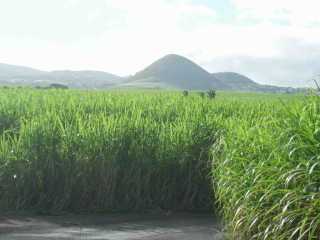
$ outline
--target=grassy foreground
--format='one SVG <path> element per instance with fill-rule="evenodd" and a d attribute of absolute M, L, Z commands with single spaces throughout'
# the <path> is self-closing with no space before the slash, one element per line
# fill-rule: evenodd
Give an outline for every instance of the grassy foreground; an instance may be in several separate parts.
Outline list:
<path fill-rule="evenodd" d="M 320 239 L 320 100 L 316 98 L 310 98 L 279 105 L 265 104 L 260 105 L 250 104 L 242 111 L 242 115 L 236 120 L 231 120 L 225 123 L 225 130 L 213 150 L 213 174 L 217 200 L 221 204 L 223 215 L 228 225 L 233 239 Z"/>
<path fill-rule="evenodd" d="M 211 210 L 216 198 L 220 205 L 226 222 L 233 237 L 237 239 L 318 239 L 320 234 L 320 102 L 318 98 L 284 95 L 230 94 L 221 92 L 214 101 L 194 93 L 186 97 L 179 93 L 155 92 L 99 92 L 12 89 L 0 91 L 0 209 L 34 209 L 50 211 L 118 211 L 158 209 L 187 210 Z"/>
<path fill-rule="evenodd" d="M 216 126 L 214 118 L 209 118 L 211 105 L 195 96 L 194 100 L 181 97 L 180 94 L 123 92 L 116 93 L 43 90 L 7 90 L 0 93 L 0 134 L 0 207 L 12 209 L 38 209 L 48 211 L 120 211 L 158 209 L 193 210 L 210 209 L 212 205 L 212 190 L 209 178 L 210 171 L 209 150 L 215 140 Z"/>

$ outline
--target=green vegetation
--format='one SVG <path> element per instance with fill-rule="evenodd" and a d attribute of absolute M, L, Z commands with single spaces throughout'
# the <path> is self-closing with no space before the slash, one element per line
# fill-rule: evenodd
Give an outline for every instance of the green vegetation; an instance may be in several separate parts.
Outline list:
<path fill-rule="evenodd" d="M 115 92 L 111 93 L 56 90 L 12 90 L 2 90 L 0 97 L 0 147 L 0 208 L 35 209 L 51 211 L 79 211 L 84 210 L 109 211 L 163 209 L 188 210 L 210 209 L 212 205 L 212 198 L 210 182 L 210 171 L 209 150 L 215 140 L 216 127 L 215 120 L 208 117 L 211 106 L 202 101 L 197 101 L 198 96 L 185 98 L 179 94 L 157 93 Z"/>
<path fill-rule="evenodd" d="M 320 101 L 317 97 L 306 97 L 301 95 L 276 94 L 230 93 L 218 92 L 214 101 L 196 92 L 190 92 L 187 98 L 180 92 L 163 92 L 159 91 L 93 92 L 62 90 L 1 89 L 0 98 L 0 209 L 34 209 L 50 211 L 124 211 L 157 209 L 188 210 L 211 210 L 217 202 L 233 239 L 318 239 L 320 231 Z"/>
<path fill-rule="evenodd" d="M 210 89 L 210 91 L 209 89 L 207 93 L 208 97 L 208 98 L 213 99 L 216 97 L 216 91 L 214 89 Z"/>
<path fill-rule="evenodd" d="M 187 97 L 189 95 L 189 91 L 185 90 L 183 92 L 183 96 Z"/>
<path fill-rule="evenodd" d="M 213 172 L 217 199 L 223 205 L 223 213 L 232 233 L 234 238 L 247 239 L 317 239 L 320 235 L 320 109 L 320 99 L 306 99 L 279 105 L 248 103 L 237 111 L 233 110 L 234 117 L 238 119 L 225 122 L 225 130 L 214 150 L 214 163 Z"/>

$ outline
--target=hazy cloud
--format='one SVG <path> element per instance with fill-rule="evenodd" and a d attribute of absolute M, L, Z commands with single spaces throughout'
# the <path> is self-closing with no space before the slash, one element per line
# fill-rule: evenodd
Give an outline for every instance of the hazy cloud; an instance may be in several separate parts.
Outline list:
<path fill-rule="evenodd" d="M 242 73 L 261 83 L 268 84 L 272 84 L 284 86 L 292 86 L 297 87 L 310 86 L 314 86 L 312 78 L 320 74 L 320 44 L 312 44 L 304 42 L 300 40 L 288 40 L 279 47 L 279 51 L 283 54 L 273 57 L 262 57 L 240 56 L 235 56 L 215 58 L 208 62 L 204 63 L 208 70 L 215 71 L 233 71 Z"/>
<path fill-rule="evenodd" d="M 84 0 L 0 0 L 0 62 L 30 66 L 44 70 L 63 69 L 89 69 L 106 71 L 120 75 L 132 74 L 140 70 L 153 61 L 169 53 L 180 54 L 190 58 L 210 70 L 225 71 L 237 71 L 245 74 L 260 82 L 284 85 L 300 85 L 314 73 L 318 72 L 319 47 L 320 39 L 318 19 L 319 0 L 270 0 L 266 1 L 248 0 L 225 0 L 229 3 L 222 6 L 219 12 L 209 0 L 96 0 L 92 1 Z"/>
<path fill-rule="evenodd" d="M 317 24 L 320 25 L 319 10 L 320 4 L 318 0 L 274 0 L 263 1 L 251 0 L 231 0 L 231 1 L 237 9 L 239 13 L 238 16 L 241 20 L 247 19 L 264 21 L 268 21 L 281 20 L 286 23 L 298 26 L 312 26 Z"/>

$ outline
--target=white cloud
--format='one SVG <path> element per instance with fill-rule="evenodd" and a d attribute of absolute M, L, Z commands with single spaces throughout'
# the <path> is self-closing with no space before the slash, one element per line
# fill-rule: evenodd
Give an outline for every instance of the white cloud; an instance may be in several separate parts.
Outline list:
<path fill-rule="evenodd" d="M 223 24 L 218 22 L 218 13 L 213 9 L 196 1 L 186 0 L 97 0 L 93 1 L 81 0 L 29 0 L 20 5 L 21 1 L 17 0 L 9 0 L 5 5 L 1 3 L 0 14 L 0 62 L 25 65 L 43 69 L 91 69 L 102 70 L 121 75 L 133 74 L 160 57 L 169 53 L 175 53 L 184 55 L 201 64 L 205 64 L 216 59 L 239 59 L 246 64 L 236 64 L 242 68 L 236 68 L 240 73 L 243 68 L 247 74 L 248 64 L 255 65 L 245 59 L 281 59 L 281 62 L 296 58 L 305 52 L 304 61 L 308 62 L 308 55 L 312 54 L 311 50 L 306 51 L 306 46 L 312 46 L 312 50 L 316 52 L 320 47 L 320 39 L 319 28 L 308 26 L 319 18 L 315 13 L 318 8 L 310 3 L 317 3 L 312 0 L 299 1 L 291 0 L 270 0 L 266 1 L 250 0 L 231 0 L 236 8 L 239 17 L 233 23 Z M 263 77 L 262 81 L 273 82 L 276 74 L 287 77 L 291 74 L 282 73 L 295 64 L 283 64 L 283 70 L 277 69 L 269 80 Z M 219 70 L 233 67 L 225 61 L 221 61 L 216 67 L 211 64 L 207 64 L 209 70 Z M 282 19 L 291 24 L 279 25 L 273 23 L 273 19 Z M 257 20 L 242 24 L 244 18 Z M 295 45 L 296 51 L 291 46 L 291 42 L 300 43 Z M 262 72 L 263 67 L 256 67 Z"/>
<path fill-rule="evenodd" d="M 314 86 L 312 79 L 315 76 L 320 74 L 320 50 L 319 37 L 312 42 L 304 39 L 300 37 L 301 38 L 283 38 L 275 42 L 274 49 L 277 54 L 272 56 L 263 54 L 259 55 L 245 54 L 223 55 L 209 58 L 204 62 L 201 63 L 211 72 L 230 71 L 241 73 L 253 79 L 258 82 L 265 84 L 270 84 L 284 86 L 300 87 L 309 86 Z"/>
<path fill-rule="evenodd" d="M 241 11 L 240 17 L 243 19 L 260 20 L 264 21 L 281 20 L 285 21 L 290 24 L 302 26 L 311 26 L 316 24 L 320 24 L 319 14 L 320 2 L 317 0 L 267 0 L 263 1 L 253 0 L 231 0 L 232 2 L 239 11 Z"/>
<path fill-rule="evenodd" d="M 24 5 L 25 11 L 19 11 L 18 19 L 9 14 L 0 16 L 3 25 L 8 25 L 4 22 L 12 21 L 8 31 L 0 30 L 0 48 L 1 54 L 0 61 L 28 65 L 45 69 L 66 68 L 78 69 L 89 68 L 104 70 L 123 75 L 132 74 L 163 55 L 173 52 L 183 54 L 187 54 L 197 42 L 190 43 L 194 38 L 192 33 L 201 26 L 206 26 L 215 20 L 216 16 L 215 11 L 202 4 L 196 4 L 189 1 L 173 0 L 139 0 L 135 1 L 129 0 L 98 0 L 94 1 L 78 0 L 71 0 L 65 1 L 57 0 L 51 8 L 46 7 L 45 0 L 39 5 L 39 0 L 31 0 Z M 12 0 L 7 10 L 13 11 L 20 1 Z M 34 9 L 31 9 L 34 4 L 40 6 L 32 17 L 27 18 Z M 7 11 L 3 7 L 2 12 Z"/>

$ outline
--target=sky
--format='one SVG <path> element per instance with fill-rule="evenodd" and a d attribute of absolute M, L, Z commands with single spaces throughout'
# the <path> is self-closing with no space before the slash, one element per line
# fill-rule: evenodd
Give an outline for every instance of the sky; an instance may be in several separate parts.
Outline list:
<path fill-rule="evenodd" d="M 175 53 L 189 58 L 210 72 L 233 71 L 246 75 L 259 83 L 299 87 L 312 85 L 312 78 L 320 73 L 320 0 L 267 0 L 263 1 L 253 0 L 27 0 L 0 0 L 0 63 L 22 65 L 44 70 L 70 69 L 75 70 L 100 70 L 123 76 L 131 75 L 167 54 Z"/>

